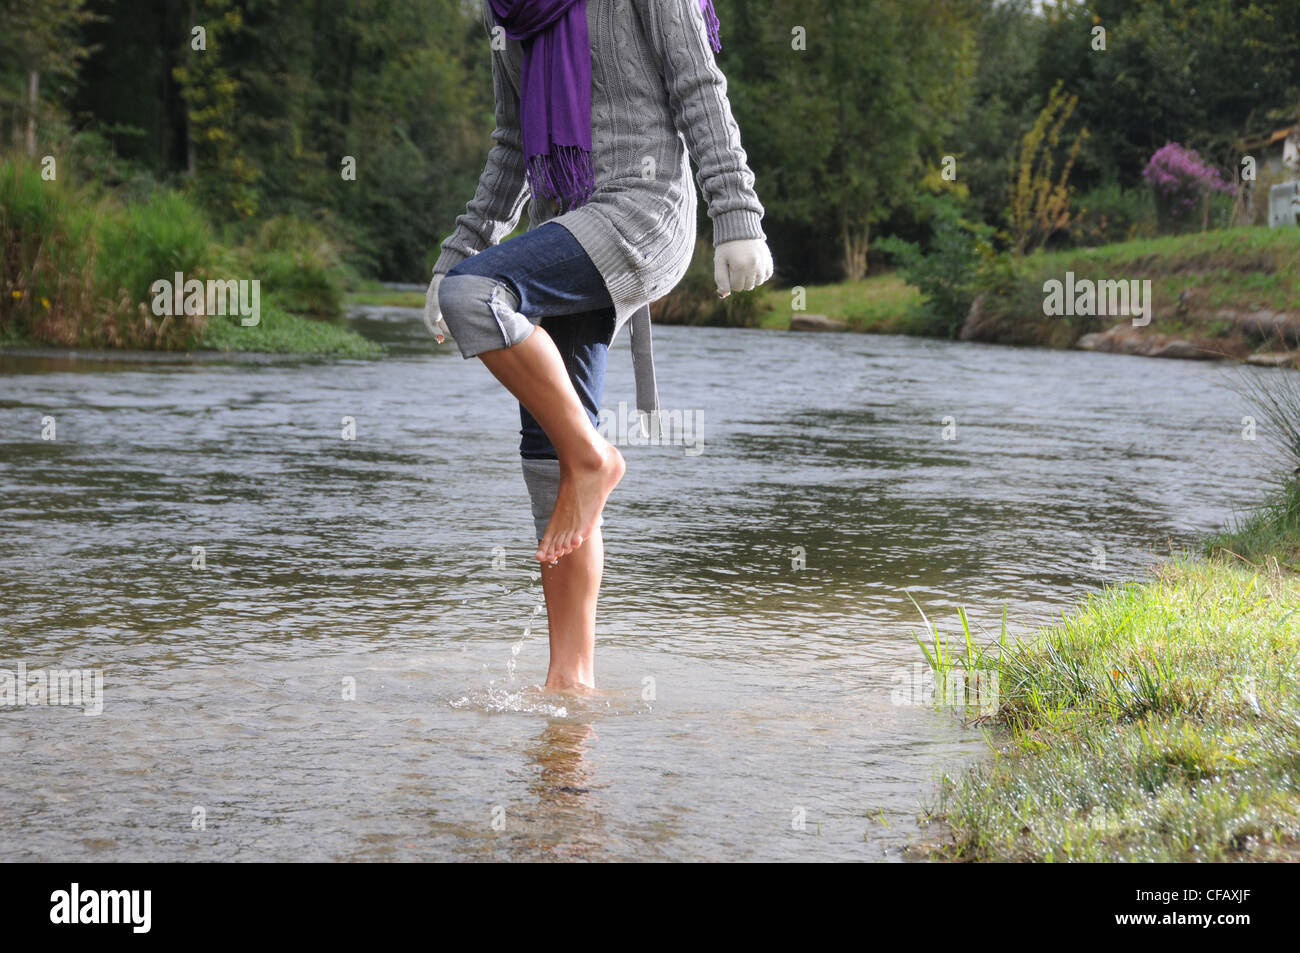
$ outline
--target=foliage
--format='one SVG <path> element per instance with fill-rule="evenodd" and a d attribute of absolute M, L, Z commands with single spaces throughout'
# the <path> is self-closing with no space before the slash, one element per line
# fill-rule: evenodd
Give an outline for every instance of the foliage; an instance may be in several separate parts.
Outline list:
<path fill-rule="evenodd" d="M 1033 126 L 1020 142 L 1018 161 L 1011 191 L 1010 217 L 1014 251 L 1020 256 L 1042 247 L 1055 232 L 1066 227 L 1070 220 L 1070 194 L 1068 179 L 1080 148 L 1089 135 L 1086 127 L 1080 131 L 1067 153 L 1058 178 L 1053 180 L 1055 154 L 1063 129 L 1078 104 L 1078 96 L 1064 94 L 1062 82 L 1058 82 L 1049 95 Z"/>
<path fill-rule="evenodd" d="M 205 32 L 203 47 L 196 50 L 197 39 L 192 35 L 188 38 L 192 55 L 172 71 L 185 100 L 194 153 L 191 158 L 198 175 L 198 187 L 206 205 L 220 217 L 233 216 L 236 220 L 249 218 L 257 212 L 259 203 L 257 185 L 261 172 L 244 148 L 245 139 L 236 129 L 240 114 L 241 82 L 237 77 L 237 39 L 246 25 L 241 9 L 233 0 L 202 0 L 202 27 Z"/>
<path fill-rule="evenodd" d="M 1217 169 L 1205 163 L 1197 153 L 1174 142 L 1169 142 L 1154 153 L 1143 171 L 1143 179 L 1151 188 L 1156 196 L 1162 224 L 1169 230 L 1186 230 L 1198 217 L 1203 231 L 1207 222 L 1210 196 L 1215 192 L 1235 195 L 1235 186 L 1224 178 Z M 1199 205 L 1203 209 L 1201 217 L 1194 215 Z"/>
<path fill-rule="evenodd" d="M 340 315 L 344 290 L 356 278 L 343 263 L 338 246 L 318 224 L 284 214 L 267 220 L 258 231 L 240 250 L 241 264 L 250 277 L 260 279 L 268 300 L 304 314 L 320 317 L 336 317 Z"/>
<path fill-rule="evenodd" d="M 911 200 L 910 189 L 951 146 L 949 134 L 966 109 L 975 62 L 974 4 L 959 0 L 750 0 L 719 11 L 724 27 L 722 63 L 734 62 L 729 88 L 767 210 L 778 220 L 805 223 L 815 230 L 814 257 L 791 242 L 784 257 L 801 276 L 857 280 L 866 272 L 868 247 L 875 227 Z M 773 25 L 753 32 L 743 26 L 750 23 Z"/>
<path fill-rule="evenodd" d="M 85 29 L 97 19 L 86 7 L 86 0 L 0 0 L 0 142 L 8 140 L 30 152 L 29 133 L 44 130 L 47 121 L 60 116 L 62 105 L 73 87 L 81 64 L 92 51 L 82 40 Z M 37 101 L 30 101 L 32 77 L 37 81 Z"/>
<path fill-rule="evenodd" d="M 155 192 L 143 201 L 122 204 L 114 214 L 101 217 L 98 231 L 102 247 L 114 249 L 112 254 L 103 256 L 100 273 L 109 293 L 133 303 L 151 301 L 150 284 L 161 278 L 171 279 L 178 271 L 188 278 L 206 279 L 213 245 L 212 230 L 201 212 L 182 194 L 168 190 Z"/>
<path fill-rule="evenodd" d="M 783 280 L 802 285 L 865 274 L 877 236 L 909 233 L 922 213 L 915 207 L 947 156 L 955 159 L 957 178 L 943 184 L 965 201 L 966 216 L 1005 229 L 1009 210 L 1020 207 L 1029 251 L 1065 219 L 1073 243 L 1113 238 L 1138 218 L 1112 203 L 1077 228 L 1070 218 L 1084 209 L 1060 201 L 1058 156 L 1049 181 L 1034 167 L 1021 179 L 1021 145 L 1060 83 L 1078 99 L 1069 123 L 1088 128 L 1068 183 L 1080 191 L 1139 188 L 1147 159 L 1165 142 L 1178 141 L 1221 169 L 1237 167 L 1244 141 L 1274 132 L 1300 101 L 1300 6 L 1291 0 L 1059 0 L 716 0 L 724 38 L 719 58 Z M 39 74 L 38 151 L 136 201 L 157 186 L 185 187 L 221 233 L 237 244 L 277 215 L 326 225 L 344 261 L 370 277 L 419 282 L 474 189 L 493 139 L 491 79 L 479 0 L 317 0 L 211 0 L 155 5 L 147 31 L 117 6 L 73 0 L 0 0 L 0 136 L 22 149 L 28 126 L 27 79 Z M 194 50 L 194 22 L 206 29 L 206 50 Z M 1104 52 L 1088 41 L 1098 27 L 1107 31 Z M 1219 225 L 1216 198 L 1201 219 Z M 708 237 L 707 210 L 701 202 L 700 233 Z M 1037 132 L 1046 147 L 1051 125 Z"/>
<path fill-rule="evenodd" d="M 155 188 L 137 200 L 126 202 L 88 187 L 43 179 L 39 167 L 25 161 L 0 159 L 0 340 L 89 347 L 188 348 L 204 338 L 210 347 L 285 350 L 297 344 L 315 353 L 374 353 L 357 335 L 338 327 L 311 328 L 289 312 L 319 316 L 337 316 L 350 272 L 341 264 L 336 246 L 318 225 L 284 217 L 270 219 L 243 246 L 221 244 L 204 214 L 189 196 L 173 189 Z M 154 316 L 152 283 L 172 279 L 178 271 L 188 280 L 214 278 L 263 281 L 266 290 L 261 303 L 270 322 L 258 329 L 214 327 L 218 319 L 200 315 Z"/>
<path fill-rule="evenodd" d="M 1152 192 L 1145 188 L 1126 188 L 1117 183 L 1110 183 L 1095 188 L 1080 196 L 1074 197 L 1069 228 L 1071 244 L 1086 246 L 1106 245 L 1154 236 L 1157 232 L 1156 215 Z"/>
<path fill-rule="evenodd" d="M 306 318 L 284 311 L 276 304 L 263 301 L 260 323 L 254 327 L 244 327 L 235 316 L 214 316 L 209 319 L 205 331 L 195 347 L 205 350 L 273 353 L 330 357 L 369 358 L 383 356 L 384 347 L 334 323 Z"/>
<path fill-rule="evenodd" d="M 24 161 L 0 160 L 0 331 L 5 338 L 34 338 L 65 346 L 79 343 L 78 327 L 83 315 L 94 313 L 105 307 L 95 273 L 99 247 L 94 234 L 95 209 L 86 194 L 61 184 L 43 180 L 38 168 Z"/>
<path fill-rule="evenodd" d="M 952 200 L 945 198 L 926 198 L 920 203 L 930 211 L 932 218 L 932 232 L 928 249 L 892 236 L 876 242 L 879 249 L 895 255 L 900 273 L 923 293 L 924 302 L 922 306 L 931 323 L 931 332 L 955 338 L 979 289 L 982 277 L 991 275 L 999 266 L 999 254 L 994 248 L 995 230 L 986 224 L 967 220 Z"/>

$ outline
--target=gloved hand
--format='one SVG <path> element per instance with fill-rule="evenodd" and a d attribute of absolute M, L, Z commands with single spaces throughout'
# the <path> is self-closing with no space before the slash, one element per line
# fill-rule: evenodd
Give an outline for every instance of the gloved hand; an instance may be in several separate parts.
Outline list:
<path fill-rule="evenodd" d="M 718 244 L 715 251 L 715 279 L 720 297 L 726 298 L 732 291 L 748 291 L 764 283 L 772 276 L 774 269 L 772 257 L 766 242 L 760 239 L 739 239 Z"/>
<path fill-rule="evenodd" d="M 442 317 L 438 301 L 438 289 L 444 274 L 434 274 L 427 292 L 424 310 L 424 321 L 430 333 L 434 335 L 439 344 L 443 343 L 446 337 L 450 337 L 450 331 Z"/>

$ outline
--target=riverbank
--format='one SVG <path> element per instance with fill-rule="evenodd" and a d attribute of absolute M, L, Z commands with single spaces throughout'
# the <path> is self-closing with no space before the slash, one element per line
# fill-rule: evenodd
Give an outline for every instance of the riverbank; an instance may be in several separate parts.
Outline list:
<path fill-rule="evenodd" d="M 382 356 L 384 349 L 341 324 L 343 292 L 358 282 L 355 273 L 343 263 L 339 248 L 319 223 L 283 215 L 237 227 L 214 224 L 190 192 L 157 184 L 130 198 L 65 171 L 66 179 L 45 176 L 43 167 L 11 157 L 0 159 L 0 349 L 25 351 L 46 349 L 187 352 L 205 351 L 361 357 Z"/>
<path fill-rule="evenodd" d="M 926 849 L 933 859 L 967 861 L 1211 861 L 1300 859 L 1300 578 L 1300 483 L 1291 482 L 1273 503 L 1235 529 L 1210 541 L 1205 557 L 1173 559 L 1151 582 L 1108 589 L 1088 597 L 1077 610 L 1032 640 L 997 650 L 968 646 L 963 654 L 936 661 L 937 678 L 965 669 L 997 675 L 996 711 L 980 720 L 997 734 L 994 760 L 965 774 L 941 779 L 936 816 L 945 822 L 951 837 Z"/>
<path fill-rule="evenodd" d="M 1247 227 L 1030 256 L 1016 268 L 1013 281 L 976 299 L 961 330 L 961 339 L 1013 344 L 1028 344 L 1169 357 L 1257 359 L 1265 363 L 1295 363 L 1300 345 L 1300 230 Z M 1149 324 L 1135 327 L 1131 317 L 1048 316 L 1043 314 L 1044 284 L 1052 280 L 1065 282 L 1068 274 L 1093 281 L 1150 281 L 1151 312 Z"/>
<path fill-rule="evenodd" d="M 958 335 L 962 340 L 1196 359 L 1239 359 L 1261 364 L 1295 366 L 1300 360 L 1300 230 L 1249 227 L 1032 255 L 1013 267 L 996 286 L 977 295 Z M 925 316 L 923 296 L 894 273 L 885 273 L 859 282 L 807 287 L 806 312 L 826 316 L 828 325 L 847 331 L 935 335 L 944 329 Z M 1043 314 L 1044 284 L 1052 280 L 1066 282 L 1068 274 L 1093 281 L 1150 281 L 1151 322 L 1136 328 L 1130 316 L 1051 316 Z M 789 290 L 764 291 L 757 325 L 776 329 L 790 329 Z"/>
<path fill-rule="evenodd" d="M 65 355 L 71 358 L 93 354 L 128 361 L 141 360 L 152 354 L 162 361 L 222 358 L 244 358 L 255 360 L 261 355 L 271 356 L 372 358 L 384 355 L 384 347 L 347 328 L 321 320 L 307 318 L 274 308 L 264 309 L 256 326 L 244 327 L 236 317 L 219 316 L 208 319 L 193 346 L 182 349 L 159 349 L 155 350 L 92 348 L 88 349 L 50 345 L 30 335 L 10 333 L 0 338 L 0 354 L 19 356 L 40 356 Z"/>

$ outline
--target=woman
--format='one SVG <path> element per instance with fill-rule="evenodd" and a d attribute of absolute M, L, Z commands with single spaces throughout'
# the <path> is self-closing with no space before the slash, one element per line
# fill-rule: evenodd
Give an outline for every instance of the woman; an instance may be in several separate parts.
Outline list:
<path fill-rule="evenodd" d="M 668 293 L 685 274 L 694 248 L 697 205 L 689 160 L 695 159 L 713 227 L 718 294 L 750 290 L 770 278 L 774 267 L 761 225 L 763 212 L 713 53 L 721 48 L 711 0 L 484 0 L 483 15 L 491 41 L 497 129 L 476 194 L 441 247 L 426 301 L 425 320 L 440 343 L 450 333 L 466 358 L 477 356 L 520 403 L 522 464 L 536 526 L 552 654 L 545 687 L 562 690 L 592 689 L 596 603 L 603 565 L 601 510 L 626 469 L 621 453 L 596 431 L 608 346 L 629 321 L 639 410 L 654 415 L 658 409 L 650 343 L 649 302 Z M 502 243 L 513 231 L 530 196 L 530 231 Z"/>

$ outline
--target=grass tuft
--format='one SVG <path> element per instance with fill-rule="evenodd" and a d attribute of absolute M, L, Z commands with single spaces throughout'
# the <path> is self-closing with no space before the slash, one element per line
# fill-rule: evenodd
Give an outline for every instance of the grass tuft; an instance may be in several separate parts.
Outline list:
<path fill-rule="evenodd" d="M 1300 840 L 1300 579 L 1289 574 L 1254 569 L 1232 561 L 1180 559 L 1163 566 L 1153 582 L 1109 588 L 1086 599 L 1078 610 L 1034 639 L 984 648 L 973 646 L 963 619 L 963 659 L 926 649 L 931 666 L 973 664 L 996 671 L 999 698 L 991 723 L 999 732 L 993 761 L 940 783 L 938 813 L 948 823 L 952 840 L 936 852 L 950 859 L 993 861 L 1172 861 L 1295 858 Z M 933 646 L 947 642 L 928 621 Z"/>

